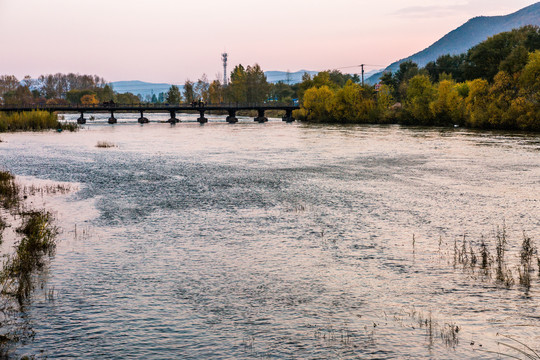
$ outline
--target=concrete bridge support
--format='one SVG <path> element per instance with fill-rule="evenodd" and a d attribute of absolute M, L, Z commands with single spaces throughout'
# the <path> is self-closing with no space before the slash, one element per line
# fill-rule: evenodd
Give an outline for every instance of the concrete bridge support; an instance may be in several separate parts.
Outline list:
<path fill-rule="evenodd" d="M 114 116 L 114 111 L 110 110 L 112 111 L 110 111 L 111 115 L 108 120 L 109 125 L 110 124 L 114 124 L 117 123 L 117 119 Z"/>
<path fill-rule="evenodd" d="M 81 116 L 77 119 L 77 123 L 80 124 L 84 124 L 86 123 L 86 119 L 84 117 L 84 112 L 81 111 L 80 114 L 81 112 Z"/>
<path fill-rule="evenodd" d="M 179 121 L 176 117 L 176 112 L 174 111 L 170 111 L 171 118 L 168 121 L 169 123 L 174 124 L 178 123 Z"/>
<path fill-rule="evenodd" d="M 292 110 L 288 109 L 287 108 L 285 116 L 281 119 L 284 121 L 289 122 L 293 122 L 295 120 L 292 115 Z"/>
<path fill-rule="evenodd" d="M 208 119 L 204 117 L 205 110 L 199 110 L 200 116 L 197 120 L 199 123 L 203 124 L 208 122 Z"/>
<path fill-rule="evenodd" d="M 141 117 L 140 115 L 140 119 L 139 117 L 138 122 L 142 124 L 147 123 L 149 122 L 148 118 L 144 117 L 144 112 L 142 109 L 140 112 Z"/>
<path fill-rule="evenodd" d="M 232 124 L 233 123 L 237 123 L 238 121 L 238 119 L 236 117 L 236 110 L 228 110 L 229 114 L 226 119 L 227 122 Z"/>
<path fill-rule="evenodd" d="M 264 116 L 265 110 L 263 109 L 258 109 L 258 116 L 253 120 L 259 122 L 259 123 L 263 123 L 268 121 L 268 119 Z"/>

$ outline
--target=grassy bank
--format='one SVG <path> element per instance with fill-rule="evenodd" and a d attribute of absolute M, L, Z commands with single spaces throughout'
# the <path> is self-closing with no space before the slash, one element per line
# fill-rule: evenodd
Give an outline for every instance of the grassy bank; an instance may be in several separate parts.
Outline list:
<path fill-rule="evenodd" d="M 6 113 L 0 113 L 0 132 L 25 131 L 39 131 L 51 129 L 59 129 L 73 131 L 77 129 L 77 125 L 73 124 L 59 123 L 57 114 L 45 111 L 35 110 L 37 111 Z"/>

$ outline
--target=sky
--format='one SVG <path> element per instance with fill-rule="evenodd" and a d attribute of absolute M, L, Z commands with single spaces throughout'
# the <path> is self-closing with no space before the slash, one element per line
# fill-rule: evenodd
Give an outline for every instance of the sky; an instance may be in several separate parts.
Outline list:
<path fill-rule="evenodd" d="M 98 74 L 108 81 L 135 80 L 182 84 L 188 79 L 197 80 L 204 73 L 212 80 L 223 75 L 221 52 L 229 53 L 229 72 L 235 64 L 249 65 L 257 63 L 265 70 L 280 70 L 285 71 L 337 69 L 367 63 L 366 71 L 385 67 L 395 61 L 413 54 L 427 47 L 474 16 L 506 15 L 536 2 L 529 0 L 440 0 L 436 1 L 414 0 L 383 0 L 375 1 L 353 0 L 275 0 L 262 2 L 255 0 L 97 0 L 90 1 L 68 0 L 0 0 L 0 74 L 13 74 L 19 78 L 59 72 L 63 73 Z M 359 72 L 359 68 L 345 68 L 344 72 Z"/>

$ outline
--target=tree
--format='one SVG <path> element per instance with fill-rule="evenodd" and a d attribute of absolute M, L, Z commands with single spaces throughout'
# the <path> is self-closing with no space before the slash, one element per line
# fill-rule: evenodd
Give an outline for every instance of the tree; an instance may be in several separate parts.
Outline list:
<path fill-rule="evenodd" d="M 354 83 L 352 79 L 349 79 L 343 88 L 339 89 L 335 94 L 331 107 L 331 114 L 335 121 L 342 122 L 349 122 L 362 123 L 375 121 L 375 111 L 376 107 L 375 102 L 372 97 L 367 94 L 365 89 L 358 84 Z"/>
<path fill-rule="evenodd" d="M 247 74 L 242 64 L 236 66 L 231 73 L 230 80 L 226 93 L 228 101 L 236 103 L 246 102 L 247 94 L 246 84 L 246 80 Z"/>
<path fill-rule="evenodd" d="M 114 96 L 114 92 L 112 88 L 109 84 L 107 84 L 102 88 L 95 88 L 96 95 L 98 99 L 100 102 L 104 102 L 113 100 Z"/>
<path fill-rule="evenodd" d="M 83 96 L 82 96 L 80 100 L 81 104 L 86 105 L 95 105 L 99 104 L 99 100 L 97 98 L 95 94 L 87 94 Z"/>
<path fill-rule="evenodd" d="M 427 75 L 416 75 L 409 81 L 406 93 L 406 109 L 412 116 L 416 120 L 423 125 L 430 125 L 433 118 L 430 108 L 430 103 L 435 99 L 435 93 L 431 81 Z"/>
<path fill-rule="evenodd" d="M 180 104 L 180 103 L 182 99 L 178 86 L 172 84 L 166 96 L 166 103 L 175 105 Z"/>
<path fill-rule="evenodd" d="M 220 104 L 224 101 L 223 94 L 223 88 L 221 82 L 218 80 L 214 80 L 209 86 L 208 93 L 209 97 L 208 99 L 209 103 L 214 104 Z"/>
<path fill-rule="evenodd" d="M 189 79 L 185 81 L 184 88 L 184 98 L 187 103 L 190 103 L 194 101 L 195 99 L 194 84 Z"/>
<path fill-rule="evenodd" d="M 203 101 L 207 102 L 209 98 L 209 92 L 208 94 L 209 85 L 208 80 L 206 74 L 203 74 L 199 80 L 195 84 L 194 89 L 195 87 L 195 92 L 198 98 L 202 98 L 204 100 Z"/>
<path fill-rule="evenodd" d="M 266 77 L 263 71 L 257 63 L 253 66 L 248 66 L 246 70 L 245 84 L 246 86 L 246 101 L 249 103 L 261 103 L 268 99 L 269 91 L 269 85 L 267 81 Z"/>
<path fill-rule="evenodd" d="M 463 99 L 459 94 L 456 84 L 453 80 L 443 80 L 436 85 L 435 98 L 430 104 L 430 109 L 433 115 L 436 125 L 450 125 L 455 124 L 464 125 L 464 103 Z"/>
<path fill-rule="evenodd" d="M 3 75 L 1 76 L 0 77 L 0 96 L 5 96 L 3 95 L 7 92 L 16 90 L 19 85 L 19 81 L 15 76 L 11 75 Z"/>
<path fill-rule="evenodd" d="M 469 126 L 476 127 L 487 127 L 489 124 L 489 117 L 487 109 L 489 102 L 489 98 L 488 94 L 489 88 L 489 83 L 483 79 L 475 79 L 466 83 L 469 90 L 466 100 L 465 98 L 467 122 Z"/>
<path fill-rule="evenodd" d="M 115 101 L 120 104 L 135 105 L 140 103 L 140 98 L 135 95 L 129 92 L 125 93 L 119 94 L 115 94 Z"/>
<path fill-rule="evenodd" d="M 307 120 L 322 122 L 333 120 L 331 113 L 332 107 L 332 103 L 334 99 L 334 93 L 328 86 L 324 85 L 319 88 L 313 87 L 307 90 L 304 95 L 303 102 L 303 107 L 307 112 Z"/>

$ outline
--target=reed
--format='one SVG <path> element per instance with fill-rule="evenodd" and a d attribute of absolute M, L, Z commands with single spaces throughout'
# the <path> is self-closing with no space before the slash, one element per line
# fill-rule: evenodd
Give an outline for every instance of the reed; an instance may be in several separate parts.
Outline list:
<path fill-rule="evenodd" d="M 52 224 L 53 220 L 52 214 L 44 210 L 35 210 L 21 214 L 23 218 L 23 223 L 17 230 L 23 237 L 16 247 L 15 253 L 10 257 L 6 261 L 0 277 L 0 281 L 3 285 L 2 294 L 15 297 L 21 307 L 30 294 L 34 287 L 34 283 L 31 278 L 35 271 L 41 269 L 44 265 L 44 260 L 45 256 L 52 256 L 56 247 L 55 237 L 58 233 L 58 229 Z"/>
<path fill-rule="evenodd" d="M 10 173 L 6 171 L 0 171 L 0 205 L 5 208 L 8 209 L 15 207 L 19 201 L 19 196 L 20 190 L 19 186 L 15 183 L 14 176 Z"/>

